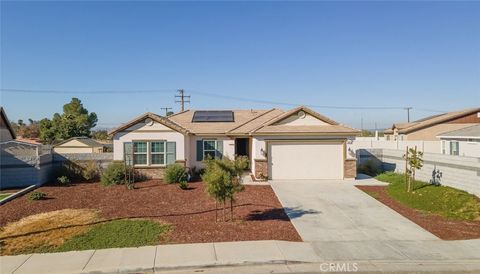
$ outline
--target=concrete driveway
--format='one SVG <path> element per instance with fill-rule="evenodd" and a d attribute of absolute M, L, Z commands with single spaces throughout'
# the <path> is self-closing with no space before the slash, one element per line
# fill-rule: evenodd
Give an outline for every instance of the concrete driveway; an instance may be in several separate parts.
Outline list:
<path fill-rule="evenodd" d="M 434 240 L 438 238 L 355 187 L 354 184 L 383 184 L 373 179 L 365 180 L 314 180 L 310 181 L 300 180 L 272 181 L 271 185 L 295 227 L 304 241 L 363 241 Z"/>

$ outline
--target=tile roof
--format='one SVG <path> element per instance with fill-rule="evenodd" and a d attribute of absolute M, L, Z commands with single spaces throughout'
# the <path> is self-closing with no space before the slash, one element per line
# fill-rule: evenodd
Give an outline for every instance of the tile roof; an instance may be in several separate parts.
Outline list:
<path fill-rule="evenodd" d="M 480 108 L 472 108 L 468 109 L 441 114 L 428 117 L 409 123 L 397 123 L 393 125 L 391 129 L 383 131 L 388 134 L 393 132 L 393 128 L 397 128 L 400 134 L 409 133 L 421 129 L 435 125 L 465 116 L 476 112 L 480 112 Z"/>
<path fill-rule="evenodd" d="M 259 116 L 271 110 L 233 110 L 234 114 L 234 122 L 204 122 L 200 123 L 192 122 L 193 115 L 195 112 L 195 110 L 189 110 L 175 115 L 173 115 L 168 117 L 168 119 L 183 127 L 187 129 L 192 133 L 197 134 L 224 134 L 241 126 L 247 127 L 245 124 L 248 122 L 253 120 Z M 237 133 L 239 132 L 237 129 Z"/>
<path fill-rule="evenodd" d="M 479 124 L 468 127 L 467 127 L 460 129 L 447 132 L 437 135 L 437 137 L 455 137 L 476 138 L 480 138 L 480 124 Z"/>
<path fill-rule="evenodd" d="M 195 110 L 188 110 L 175 114 L 169 116 L 165 118 L 152 113 L 146 113 L 134 119 L 111 131 L 109 134 L 114 134 L 142 121 L 148 117 L 174 129 L 179 128 L 183 130 L 181 132 L 188 134 L 207 135 L 244 135 L 260 133 L 296 133 L 345 134 L 356 135 L 359 131 L 349 127 L 341 125 L 334 121 L 308 108 L 302 106 L 291 110 L 287 112 L 275 108 L 268 110 L 233 110 L 234 118 L 234 122 L 192 122 L 192 120 Z M 303 126 L 281 125 L 275 125 L 275 123 L 284 119 L 296 113 L 301 110 L 329 124 L 320 126 L 316 125 Z"/>

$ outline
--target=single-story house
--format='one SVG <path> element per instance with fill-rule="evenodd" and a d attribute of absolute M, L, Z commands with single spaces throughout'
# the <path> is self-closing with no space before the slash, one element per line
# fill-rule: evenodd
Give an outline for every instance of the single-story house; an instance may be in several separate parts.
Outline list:
<path fill-rule="evenodd" d="M 394 123 L 391 128 L 384 131 L 384 133 L 386 140 L 413 140 L 434 141 L 438 140 L 437 135 L 450 131 L 466 128 L 476 124 L 480 124 L 480 108 L 472 108 L 459 111 L 445 113 L 428 117 L 409 123 Z"/>
<path fill-rule="evenodd" d="M 15 133 L 7 116 L 5 112 L 3 107 L 0 107 L 0 142 L 5 142 L 10 141 L 16 138 Z"/>
<path fill-rule="evenodd" d="M 72 137 L 53 146 L 53 151 L 60 154 L 88 153 L 103 153 L 106 149 L 106 145 L 100 143 L 95 140 L 88 137 Z"/>
<path fill-rule="evenodd" d="M 163 117 L 152 113 L 146 113 L 109 132 L 113 137 L 114 153 L 114 161 L 123 161 L 132 162 L 136 170 L 152 178 L 162 178 L 165 165 L 179 162 L 189 168 L 202 168 L 204 159 L 208 156 L 213 157 L 228 157 L 232 159 L 238 155 L 247 156 L 250 160 L 252 173 L 256 178 L 281 179 L 335 179 L 354 178 L 356 174 L 356 159 L 347 154 L 346 143 L 359 134 L 358 130 L 342 125 L 308 108 L 302 106 L 286 112 L 275 108 L 267 110 L 187 110 L 167 117 Z"/>
<path fill-rule="evenodd" d="M 437 137 L 441 140 L 442 144 L 442 153 L 450 155 L 456 155 L 472 157 L 480 157 L 480 124 L 468 127 L 457 130 L 446 132 L 438 135 Z"/>

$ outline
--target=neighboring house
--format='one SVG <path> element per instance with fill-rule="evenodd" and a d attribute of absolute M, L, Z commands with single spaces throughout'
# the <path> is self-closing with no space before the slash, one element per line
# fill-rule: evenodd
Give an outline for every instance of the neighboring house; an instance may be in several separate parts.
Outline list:
<path fill-rule="evenodd" d="M 413 140 L 434 141 L 438 140 L 436 136 L 445 132 L 465 128 L 476 124 L 480 124 L 480 108 L 473 108 L 460 111 L 446 113 L 438 115 L 432 116 L 409 123 L 395 123 L 391 128 L 384 131 L 385 136 L 387 140 Z"/>
<path fill-rule="evenodd" d="M 0 107 L 0 142 L 3 142 L 10 141 L 16 138 L 15 133 L 5 112 L 3 108 L 4 107 Z"/>
<path fill-rule="evenodd" d="M 106 149 L 106 145 L 105 145 L 87 137 L 73 137 L 53 146 L 53 151 L 60 154 L 88 153 L 103 153 Z"/>
<path fill-rule="evenodd" d="M 237 155 L 247 156 L 250 160 L 252 172 L 257 178 L 282 179 L 333 179 L 354 178 L 356 174 L 356 163 L 354 158 L 348 158 L 346 144 L 348 140 L 353 140 L 360 132 L 355 129 L 342 125 L 305 107 L 299 107 L 286 112 L 279 109 L 261 110 L 202 111 L 189 110 L 165 117 L 150 113 L 146 113 L 111 131 L 114 145 L 114 160 L 132 162 L 136 170 L 152 178 L 162 178 L 165 166 L 174 163 L 180 163 L 190 168 L 202 168 L 205 157 L 227 157 L 232 159 Z"/>
<path fill-rule="evenodd" d="M 456 130 L 443 133 L 437 136 L 442 142 L 442 154 L 465 156 L 474 157 L 480 157 L 480 124 Z"/>

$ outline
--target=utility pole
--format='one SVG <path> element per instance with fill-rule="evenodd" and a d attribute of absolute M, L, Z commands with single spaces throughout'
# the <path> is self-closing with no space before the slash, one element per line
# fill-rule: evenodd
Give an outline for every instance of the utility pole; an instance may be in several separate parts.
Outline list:
<path fill-rule="evenodd" d="M 410 109 L 411 111 L 412 107 L 406 107 L 403 109 L 407 110 L 407 122 L 410 122 Z"/>
<path fill-rule="evenodd" d="M 159 109 L 165 110 L 165 117 L 168 116 L 168 111 L 172 109 L 171 107 L 163 107 Z"/>
<path fill-rule="evenodd" d="M 190 96 L 188 96 L 184 95 L 184 90 L 182 89 L 178 89 L 179 95 L 176 95 L 175 98 L 180 98 L 180 100 L 176 100 L 175 103 L 181 103 L 181 111 L 184 111 L 185 109 L 185 103 L 190 103 Z"/>

